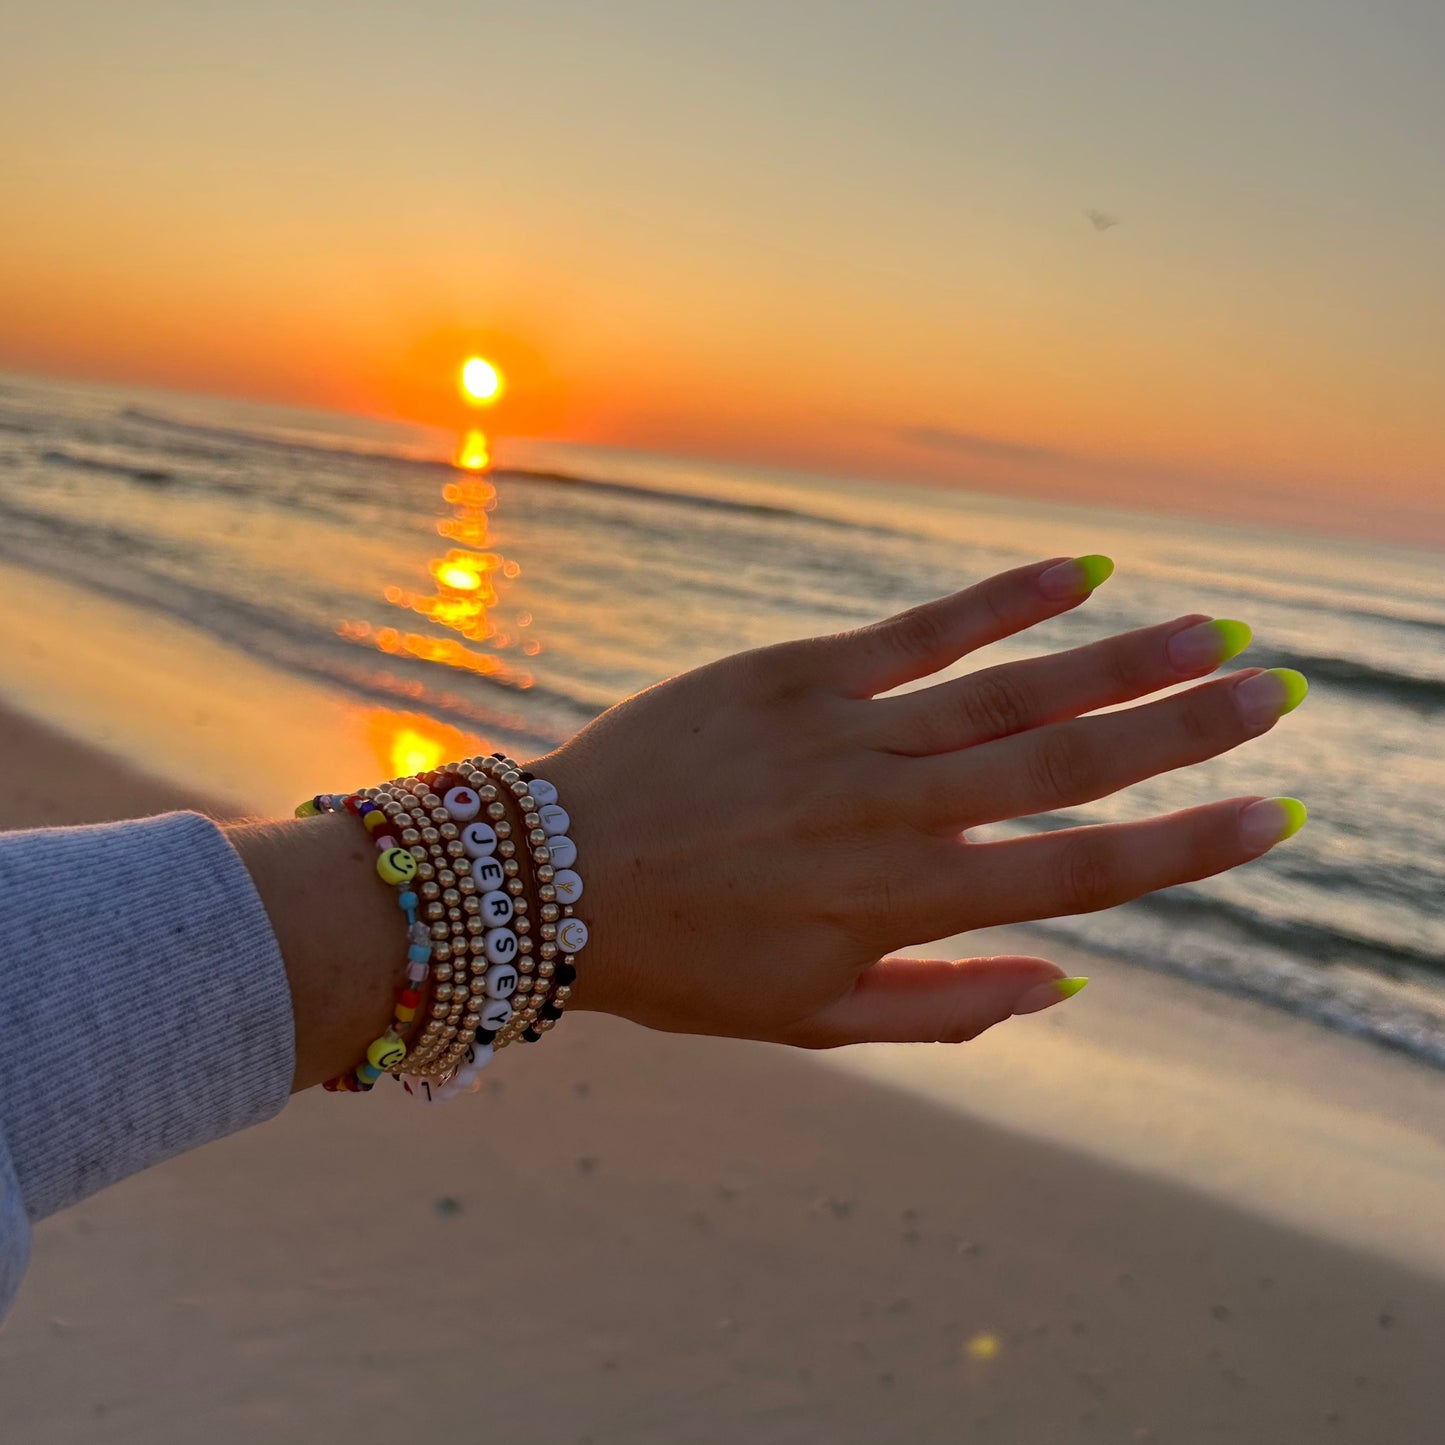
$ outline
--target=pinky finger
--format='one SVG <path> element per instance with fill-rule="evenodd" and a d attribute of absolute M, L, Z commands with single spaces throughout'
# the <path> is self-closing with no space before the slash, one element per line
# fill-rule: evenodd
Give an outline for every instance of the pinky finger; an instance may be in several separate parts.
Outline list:
<path fill-rule="evenodd" d="M 1227 800 L 1135 823 L 1080 827 L 1046 835 L 963 845 L 969 896 L 968 928 L 1098 911 L 1166 887 L 1215 875 L 1254 859 L 1299 830 L 1306 818 L 1305 807 L 1295 799 L 1250 797 Z"/>
<path fill-rule="evenodd" d="M 1083 986 L 1084 980 L 1066 980 L 1058 966 L 1038 957 L 1008 955 L 955 961 L 901 957 L 887 957 L 864 971 L 846 995 L 794 1028 L 781 1042 L 809 1048 L 827 1048 L 866 1042 L 965 1042 L 1014 1014 L 1036 1012 L 1066 998 Z"/>

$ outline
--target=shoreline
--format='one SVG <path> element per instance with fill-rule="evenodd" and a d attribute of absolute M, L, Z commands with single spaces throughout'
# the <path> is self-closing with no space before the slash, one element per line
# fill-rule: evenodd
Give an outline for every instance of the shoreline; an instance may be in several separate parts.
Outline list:
<path fill-rule="evenodd" d="M 760 1045 L 654 1034 L 602 1016 L 580 1015 L 545 1048 L 509 1061 L 470 1111 L 418 1111 L 395 1090 L 345 1102 L 310 1090 L 275 1120 L 136 1177 L 37 1227 L 31 1272 L 0 1345 L 0 1389 L 20 1445 L 90 1439 L 98 1427 L 117 1445 L 190 1445 L 200 1421 L 213 1443 L 338 1441 L 378 1429 L 475 1430 L 480 1391 L 494 1438 L 622 1442 L 792 1442 L 1117 1441 L 1424 1442 L 1438 1426 L 1445 1273 L 1263 1218 L 1255 1188 L 1266 1174 L 1290 1175 L 1331 1203 L 1330 1160 L 1390 1212 L 1372 1221 L 1383 1245 L 1403 1223 L 1396 1198 L 1398 1140 L 1361 1155 L 1359 1140 L 1414 1107 L 1407 1098 L 1345 1104 L 1362 1080 L 1321 1075 L 1313 1026 L 1247 1016 L 1250 1006 L 1116 964 L 1130 991 L 1101 976 L 1089 994 L 1116 1001 L 1012 1022 L 959 1049 L 897 1049 L 867 1068 Z M 237 810 L 138 772 L 37 722 L 0 710 L 8 825 L 95 819 L 187 805 Z M 1140 1139 L 1210 1152 L 1200 1121 L 1222 1107 L 1224 1133 L 1265 1128 L 1281 1092 L 1306 1112 L 1252 1151 L 1250 1169 L 1199 1188 L 1102 1157 L 1091 1132 L 1132 1117 Z M 397 1261 L 406 1261 L 406 1297 L 444 1328 L 396 1331 Z M 1264 1075 L 1233 1077 L 1259 1051 L 1252 1027 L 1277 1042 Z M 1244 1091 L 1211 1096 L 1207 1063 Z M 171 1385 L 159 1396 L 134 1384 L 164 1372 Z M 1257 1084 L 1254 1117 L 1236 1111 Z M 1344 1122 L 1305 1145 L 1333 1113 Z M 1441 1218 L 1441 1193 L 1419 1226 Z M 1201 1091 L 1203 1112 L 1178 1103 Z"/>

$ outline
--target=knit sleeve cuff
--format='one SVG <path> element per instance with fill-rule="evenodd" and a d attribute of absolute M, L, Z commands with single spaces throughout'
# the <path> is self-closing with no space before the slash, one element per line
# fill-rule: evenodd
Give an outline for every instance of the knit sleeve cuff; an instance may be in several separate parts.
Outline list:
<path fill-rule="evenodd" d="M 177 813 L 143 821 L 0 835 L 0 983 L 9 1022 L 7 1048 L 0 1051 L 0 1126 L 29 1219 L 39 1219 L 146 1167 L 277 1114 L 286 1102 L 294 1069 L 294 1028 L 288 980 L 269 918 L 241 859 L 215 823 L 194 813 Z"/>

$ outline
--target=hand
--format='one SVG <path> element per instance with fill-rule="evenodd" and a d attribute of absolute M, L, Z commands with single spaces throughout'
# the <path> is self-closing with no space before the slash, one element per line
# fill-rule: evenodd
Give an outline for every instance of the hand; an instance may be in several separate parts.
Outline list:
<path fill-rule="evenodd" d="M 1035 563 L 854 631 L 780 644 L 731 656 L 651 687 L 608 710 L 557 751 L 528 765 L 556 785 L 573 821 L 591 940 L 579 958 L 573 1006 L 612 1012 L 652 1027 L 821 1047 L 873 1040 L 962 1041 L 1006 1017 L 1059 1001 L 1061 969 L 1043 959 L 1016 956 L 955 961 L 884 957 L 888 950 L 990 925 L 1103 909 L 1159 888 L 1221 872 L 1259 855 L 1298 827 L 1304 810 L 1290 800 L 1232 799 L 1149 820 L 991 842 L 968 841 L 965 828 L 1096 800 L 1148 777 L 1220 754 L 1267 730 L 1304 695 L 1300 674 L 1251 669 L 1120 712 L 1080 716 L 1210 672 L 1248 640 L 1247 628 L 1191 616 L 1046 657 L 1001 666 L 887 698 L 878 695 L 937 672 L 965 654 L 1079 605 L 1112 567 L 1103 558 Z"/>

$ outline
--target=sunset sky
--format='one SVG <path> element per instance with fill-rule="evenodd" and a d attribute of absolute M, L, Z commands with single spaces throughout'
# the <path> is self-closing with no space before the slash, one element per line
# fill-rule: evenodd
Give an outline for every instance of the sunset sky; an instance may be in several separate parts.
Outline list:
<path fill-rule="evenodd" d="M 456 418 L 455 362 L 473 349 L 497 358 L 509 374 L 506 426 L 520 434 L 1104 497 L 1285 492 L 1430 508 L 1445 490 L 1445 184 L 1445 7 L 1435 0 L 1010 1 L 1006 3 L 573 3 L 103 3 L 0 3 L 0 369 L 153 384 L 449 424 Z"/>

